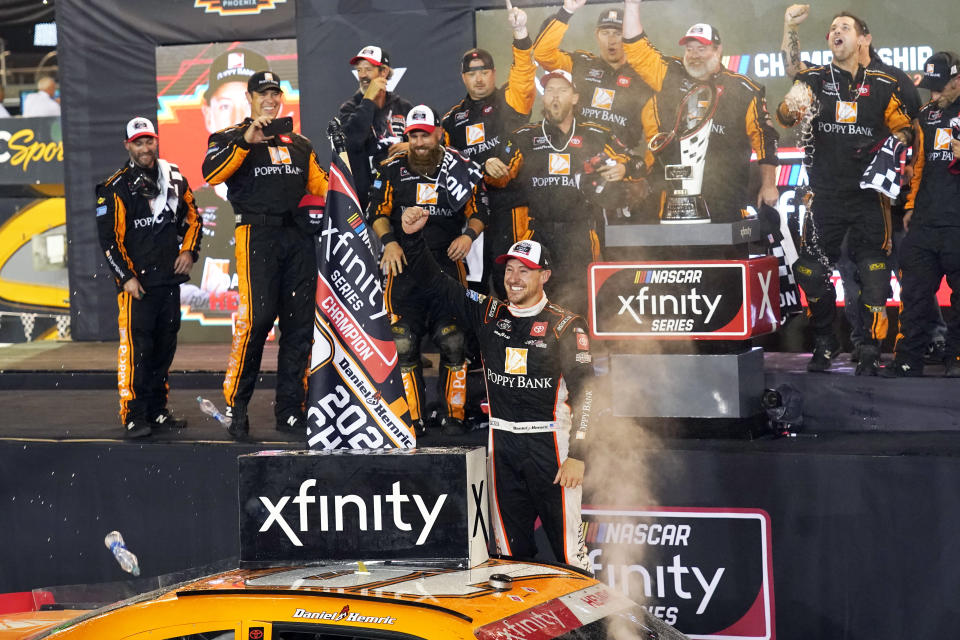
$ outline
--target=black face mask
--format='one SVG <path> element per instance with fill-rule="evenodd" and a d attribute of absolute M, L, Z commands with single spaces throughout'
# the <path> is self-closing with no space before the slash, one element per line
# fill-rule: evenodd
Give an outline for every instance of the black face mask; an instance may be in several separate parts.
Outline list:
<path fill-rule="evenodd" d="M 142 167 L 134 166 L 132 170 L 134 178 L 130 181 L 129 186 L 131 193 L 138 194 L 147 199 L 152 199 L 156 197 L 160 194 L 160 190 L 154 177 L 149 175 Z"/>

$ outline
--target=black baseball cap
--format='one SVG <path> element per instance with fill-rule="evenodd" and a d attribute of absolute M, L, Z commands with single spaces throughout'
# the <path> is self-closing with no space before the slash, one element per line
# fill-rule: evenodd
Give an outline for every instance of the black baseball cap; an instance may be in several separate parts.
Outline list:
<path fill-rule="evenodd" d="M 260 93 L 272 88 L 282 91 L 280 84 L 280 78 L 276 73 L 269 71 L 260 71 L 251 76 L 247 84 L 248 92 L 252 93 L 256 92 Z"/>
<path fill-rule="evenodd" d="M 255 74 L 257 69 L 269 69 L 269 64 L 264 56 L 252 50 L 241 48 L 237 48 L 226 51 L 215 58 L 210 65 L 208 87 L 204 94 L 204 100 L 209 101 L 211 95 L 223 84 L 236 81 L 245 83 Z"/>
<path fill-rule="evenodd" d="M 940 92 L 952 78 L 960 73 L 960 59 L 955 52 L 947 51 L 939 51 L 928 57 L 923 66 L 923 77 L 918 86 L 929 90 Z"/>
<path fill-rule="evenodd" d="M 480 67 L 474 66 L 472 70 L 485 69 L 493 70 L 495 66 L 492 55 L 486 50 L 475 48 L 466 52 L 462 58 L 461 67 L 462 73 L 466 73 L 471 70 L 470 65 L 472 61 L 479 60 L 484 64 Z"/>
<path fill-rule="evenodd" d="M 598 17 L 597 28 L 611 27 L 623 30 L 623 11 L 620 9 L 603 10 Z"/>
<path fill-rule="evenodd" d="M 517 259 L 530 269 L 552 269 L 552 260 L 547 247 L 536 241 L 532 240 L 524 240 L 513 244 L 510 248 L 507 253 L 501 255 L 494 260 L 499 264 L 504 264 L 511 259 Z"/>

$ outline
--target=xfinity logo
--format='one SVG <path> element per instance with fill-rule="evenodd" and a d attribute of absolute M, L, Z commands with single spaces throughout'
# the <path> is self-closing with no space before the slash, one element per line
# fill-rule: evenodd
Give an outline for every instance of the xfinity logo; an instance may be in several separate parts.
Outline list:
<path fill-rule="evenodd" d="M 333 528 L 337 531 L 344 531 L 344 520 L 353 513 L 360 531 L 368 531 L 368 513 L 372 517 L 373 531 L 383 531 L 383 501 L 392 506 L 392 527 L 401 531 L 413 531 L 413 524 L 404 519 L 404 504 L 413 500 L 420 515 L 420 531 L 415 545 L 423 545 L 427 539 L 447 497 L 446 493 L 439 495 L 430 509 L 420 494 L 409 496 L 400 492 L 400 481 L 392 483 L 392 492 L 386 495 L 376 494 L 369 497 L 371 504 L 363 497 L 353 494 L 341 496 L 312 495 L 308 492 L 318 484 L 314 477 L 303 481 L 296 496 L 283 496 L 274 504 L 269 497 L 259 495 L 259 499 L 268 511 L 268 516 L 258 531 L 264 533 L 275 523 L 282 530 L 293 545 L 300 547 L 304 545 L 284 516 L 284 508 L 291 501 L 298 506 L 298 530 L 303 533 L 310 531 L 311 525 L 323 532 L 330 531 L 331 501 L 333 516 Z M 348 510 L 347 505 L 352 505 Z"/>
<path fill-rule="evenodd" d="M 640 288 L 636 295 L 626 296 L 618 295 L 621 305 L 618 315 L 629 313 L 638 324 L 642 324 L 641 315 L 674 315 L 685 316 L 692 314 L 700 316 L 706 313 L 705 322 L 709 324 L 722 298 L 722 294 L 718 294 L 712 297 L 705 294 L 698 294 L 696 287 L 691 288 L 688 293 L 679 295 L 666 294 L 656 295 L 648 293 L 650 288 L 645 286 Z"/>

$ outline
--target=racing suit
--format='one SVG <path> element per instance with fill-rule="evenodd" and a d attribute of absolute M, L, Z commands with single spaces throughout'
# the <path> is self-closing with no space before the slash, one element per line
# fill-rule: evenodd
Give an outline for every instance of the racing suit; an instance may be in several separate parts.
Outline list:
<path fill-rule="evenodd" d="M 858 267 L 861 284 L 861 317 L 867 333 L 863 344 L 878 349 L 887 332 L 886 301 L 890 294 L 890 269 L 887 256 L 892 234 L 890 217 L 878 192 L 860 188 L 861 177 L 873 157 L 873 150 L 888 134 L 908 127 L 910 123 L 898 90 L 896 79 L 876 69 L 859 67 L 856 77 L 834 65 L 810 67 L 797 74 L 796 81 L 808 85 L 819 104 L 819 111 L 812 121 L 813 133 L 812 149 L 808 148 L 809 179 L 814 198 L 812 205 L 812 224 L 804 224 L 803 244 L 793 272 L 806 295 L 814 333 L 822 338 L 833 335 L 832 325 L 836 311 L 836 291 L 830 279 L 829 266 L 837 262 L 845 235 L 850 256 Z M 783 103 L 776 113 L 782 124 L 792 127 L 795 123 Z"/>
<path fill-rule="evenodd" d="M 750 204 L 747 191 L 750 175 L 751 151 L 755 153 L 760 165 L 778 165 L 777 148 L 778 135 L 767 111 L 764 88 L 742 75 L 722 69 L 704 81 L 709 92 L 715 92 L 716 99 L 704 164 L 702 193 L 713 222 L 733 222 L 747 215 L 745 208 Z M 644 34 L 634 39 L 623 41 L 628 61 L 636 71 L 657 93 L 645 106 L 643 112 L 644 129 L 648 142 L 659 133 L 670 133 L 681 129 L 682 115 L 678 113 L 682 101 L 694 87 L 700 84 L 687 73 L 680 58 L 662 55 L 651 43 Z M 679 143 L 675 140 L 658 152 L 656 160 L 663 165 L 682 165 Z M 648 151 L 647 159 L 655 184 L 664 178 L 663 168 L 654 168 L 654 155 Z M 701 106 L 695 96 L 687 108 Z"/>
<path fill-rule="evenodd" d="M 387 219 L 396 238 L 402 236 L 401 215 L 406 207 L 421 206 L 431 214 L 424 232 L 429 248 L 445 272 L 465 284 L 465 273 L 462 261 L 453 262 L 447 255 L 448 246 L 463 233 L 464 225 L 473 219 L 485 224 L 489 215 L 481 167 L 449 148 L 444 148 L 444 157 L 432 176 L 424 176 L 410 168 L 407 154 L 397 154 L 380 166 L 374 177 L 368 213 L 370 220 Z M 463 420 L 466 395 L 466 369 L 463 332 L 456 318 L 431 299 L 419 295 L 423 284 L 405 272 L 399 275 L 388 274 L 385 289 L 385 304 L 389 313 L 411 419 L 415 422 L 423 419 L 426 410 L 420 343 L 429 332 L 440 353 L 440 373 L 438 377 L 438 391 L 442 404 L 440 416 Z M 473 232 L 483 231 L 481 226 Z"/>
<path fill-rule="evenodd" d="M 379 109 L 373 100 L 363 98 L 363 93 L 358 91 L 355 95 L 341 105 L 338 116 L 347 139 L 347 152 L 357 194 L 362 210 L 367 210 L 371 178 L 379 164 L 387 158 L 389 148 L 395 143 L 403 141 L 406 116 L 413 107 L 410 102 L 394 93 L 387 91 L 383 107 Z"/>
<path fill-rule="evenodd" d="M 560 44 L 569 27 L 569 20 L 573 15 L 562 8 L 545 25 L 534 43 L 533 52 L 535 60 L 547 70 L 562 69 L 570 72 L 580 94 L 578 119 L 600 123 L 606 127 L 630 150 L 644 142 L 643 135 L 644 131 L 641 115 L 642 108 L 653 95 L 653 91 L 628 63 L 616 68 L 592 53 L 580 49 L 570 53 L 560 49 Z"/>
<path fill-rule="evenodd" d="M 118 366 L 119 414 L 123 425 L 135 420 L 153 420 L 166 409 L 168 390 L 168 372 L 176 350 L 180 318 L 180 283 L 187 281 L 189 276 L 174 273 L 174 264 L 180 252 L 189 251 L 196 262 L 201 243 L 202 225 L 189 185 L 176 166 L 159 159 L 154 172 L 129 163 L 96 187 L 97 204 L 96 213 L 99 241 L 118 286 L 119 332 Z M 146 293 L 139 300 L 123 290 L 123 284 L 135 276 Z M 150 199 L 140 191 L 146 175 L 159 190 L 160 195 Z"/>
<path fill-rule="evenodd" d="M 960 126 L 960 99 L 942 109 L 934 101 L 923 107 L 914 123 L 918 153 L 905 210 L 913 212 L 901 252 L 901 295 L 900 330 L 895 347 L 895 360 L 922 371 L 924 354 L 929 338 L 931 321 L 936 318 L 936 293 L 944 275 L 952 291 L 950 300 L 953 313 L 949 317 L 946 341 L 947 367 L 960 355 L 960 242 L 960 173 L 949 168 L 954 159 L 951 144 L 953 125 Z"/>
<path fill-rule="evenodd" d="M 403 237 L 402 245 L 407 256 L 409 273 L 419 284 L 419 295 L 444 305 L 479 339 L 489 400 L 490 424 L 488 448 L 492 503 L 490 509 L 498 552 L 525 559 L 535 556 L 534 523 L 539 518 L 555 555 L 560 561 L 589 570 L 581 513 L 582 487 L 564 488 L 552 482 L 566 457 L 583 461 L 593 408 L 593 368 L 586 325 L 582 317 L 547 301 L 546 297 L 532 307 L 517 309 L 496 299 L 466 289 L 441 271 L 419 234 Z"/>
<path fill-rule="evenodd" d="M 445 114 L 442 120 L 447 145 L 456 148 L 466 157 L 481 165 L 494 154 L 495 149 L 510 132 L 528 122 L 536 94 L 534 82 L 536 68 L 530 57 L 531 40 L 525 38 L 513 42 L 513 59 L 508 82 L 483 100 L 474 100 L 468 95 Z M 489 222 L 484 232 L 483 249 L 483 271 L 481 282 L 485 285 L 491 273 L 494 287 L 500 296 L 506 296 L 503 287 L 503 267 L 493 262 L 496 257 L 505 253 L 514 242 L 528 238 L 530 234 L 527 208 L 523 203 L 521 190 L 515 185 L 509 184 L 503 188 L 488 189 L 490 211 Z"/>
<path fill-rule="evenodd" d="M 275 412 L 279 425 L 292 417 L 303 418 L 307 367 L 313 332 L 313 317 L 317 272 L 313 237 L 296 225 L 294 216 L 301 198 L 307 193 L 326 196 L 327 174 L 319 165 L 309 140 L 295 133 L 281 134 L 264 142 L 250 144 L 243 137 L 251 119 L 247 118 L 239 124 L 211 134 L 202 167 L 205 180 L 212 185 L 226 183 L 235 215 L 236 259 L 240 297 L 230 358 L 223 385 L 224 396 L 234 422 L 239 425 L 245 424 L 246 408 L 254 390 L 265 342 L 277 317 L 280 331 Z"/>
<path fill-rule="evenodd" d="M 556 268 L 547 284 L 548 295 L 560 305 L 585 315 L 587 304 L 587 269 L 590 262 L 600 259 L 600 245 L 596 229 L 602 199 L 611 202 L 618 196 L 617 189 L 596 179 L 596 165 L 607 160 L 627 164 L 629 180 L 631 167 L 624 145 L 603 126 L 575 119 L 570 132 L 565 133 L 546 120 L 516 129 L 498 150 L 498 155 L 508 168 L 508 175 L 502 179 L 486 178 L 489 185 L 503 186 L 515 180 L 525 194 L 530 213 L 534 239 L 546 245 L 555 259 Z"/>

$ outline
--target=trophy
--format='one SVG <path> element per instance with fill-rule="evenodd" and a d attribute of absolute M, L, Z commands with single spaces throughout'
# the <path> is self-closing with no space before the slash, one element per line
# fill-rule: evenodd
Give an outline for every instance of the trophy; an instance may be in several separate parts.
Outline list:
<path fill-rule="evenodd" d="M 701 193 L 704 173 L 704 167 L 714 115 L 721 89 L 708 84 L 697 84 L 688 91 L 678 106 L 676 123 L 672 131 L 659 133 L 651 140 L 648 146 L 664 167 L 664 176 L 668 186 L 661 208 L 659 221 L 663 224 L 689 224 L 710 222 L 710 213 Z M 676 159 L 680 162 L 669 162 Z"/>

